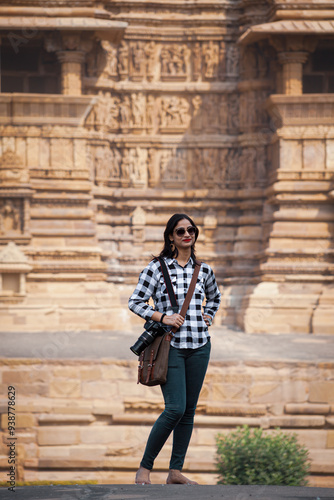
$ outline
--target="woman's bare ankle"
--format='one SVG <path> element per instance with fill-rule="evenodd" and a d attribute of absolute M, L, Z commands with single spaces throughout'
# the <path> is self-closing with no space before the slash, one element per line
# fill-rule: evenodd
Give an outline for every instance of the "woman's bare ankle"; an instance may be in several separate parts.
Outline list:
<path fill-rule="evenodd" d="M 144 485 L 147 484 L 151 484 L 150 477 L 150 470 L 143 467 L 140 467 L 137 471 L 135 478 L 135 483 Z"/>

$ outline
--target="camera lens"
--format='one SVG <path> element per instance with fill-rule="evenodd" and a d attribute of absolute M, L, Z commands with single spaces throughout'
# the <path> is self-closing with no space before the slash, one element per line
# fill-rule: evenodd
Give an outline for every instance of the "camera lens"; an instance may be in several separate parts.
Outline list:
<path fill-rule="evenodd" d="M 131 351 L 138 356 L 139 356 L 144 349 L 154 341 L 155 336 L 151 335 L 151 333 L 147 331 L 144 331 L 143 333 L 138 339 L 133 346 L 129 347 Z"/>

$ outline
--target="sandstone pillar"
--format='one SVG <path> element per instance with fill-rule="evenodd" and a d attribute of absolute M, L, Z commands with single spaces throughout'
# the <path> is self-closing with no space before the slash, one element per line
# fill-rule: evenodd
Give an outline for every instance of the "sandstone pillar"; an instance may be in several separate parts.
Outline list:
<path fill-rule="evenodd" d="M 282 93 L 289 95 L 301 95 L 303 92 L 302 82 L 303 70 L 303 64 L 307 61 L 308 53 L 303 51 L 289 52 L 285 52 L 278 53 L 279 62 L 283 65 L 282 78 Z"/>
<path fill-rule="evenodd" d="M 289 95 L 302 95 L 303 91 L 302 78 L 303 80 L 303 65 L 307 60 L 310 53 L 313 52 L 317 44 L 317 40 L 309 37 L 295 36 L 282 37 L 278 36 L 275 36 L 270 39 L 270 42 L 277 52 L 278 56 L 278 61 L 282 66 L 281 85 L 280 83 L 281 89 L 278 89 L 278 93 Z"/>
<path fill-rule="evenodd" d="M 69 95 L 78 96 L 82 94 L 82 65 L 84 61 L 85 57 L 85 53 L 81 51 L 69 50 L 71 51 L 61 51 L 57 52 L 57 56 L 62 66 L 62 94 Z"/>

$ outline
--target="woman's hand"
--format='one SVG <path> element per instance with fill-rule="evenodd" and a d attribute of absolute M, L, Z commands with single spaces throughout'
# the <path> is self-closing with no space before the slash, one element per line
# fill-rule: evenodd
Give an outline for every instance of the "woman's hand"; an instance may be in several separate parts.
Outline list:
<path fill-rule="evenodd" d="M 179 328 L 183 324 L 184 320 L 184 316 L 183 318 L 180 314 L 175 313 L 172 315 L 166 315 L 163 319 L 163 323 L 167 325 L 172 326 Z"/>
<path fill-rule="evenodd" d="M 207 315 L 203 315 L 203 318 L 205 322 L 208 327 L 212 325 L 212 319 L 211 317 Z"/>

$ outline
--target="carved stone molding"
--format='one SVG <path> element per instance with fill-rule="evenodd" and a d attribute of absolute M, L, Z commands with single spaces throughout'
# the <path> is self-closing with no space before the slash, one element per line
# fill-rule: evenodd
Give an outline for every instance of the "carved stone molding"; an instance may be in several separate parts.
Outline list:
<path fill-rule="evenodd" d="M 38 126 L 45 125 L 59 125 L 77 127 L 82 125 L 92 106 L 95 102 L 97 98 L 90 96 L 68 96 L 52 95 L 52 97 L 44 94 L 25 94 L 0 94 L 0 102 L 1 106 L 0 117 L 0 124 L 6 125 L 11 124 L 18 126 L 26 125 L 30 126 L 34 125 Z"/>
<path fill-rule="evenodd" d="M 302 126 L 308 128 L 316 126 L 333 124 L 334 108 L 334 94 L 317 94 L 315 95 L 300 95 L 296 96 L 284 95 L 271 95 L 266 103 L 266 107 L 272 118 L 274 123 L 277 128 L 292 126 Z"/>

